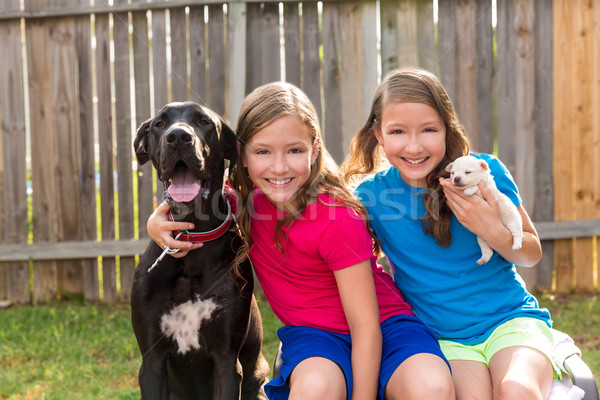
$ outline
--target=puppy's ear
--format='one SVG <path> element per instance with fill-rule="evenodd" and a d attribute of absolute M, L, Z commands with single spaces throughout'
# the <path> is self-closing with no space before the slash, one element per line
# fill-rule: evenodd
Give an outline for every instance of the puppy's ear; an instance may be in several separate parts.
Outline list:
<path fill-rule="evenodd" d="M 483 170 L 485 171 L 489 169 L 488 165 L 484 160 L 480 160 L 480 165 L 482 169 Z"/>
<path fill-rule="evenodd" d="M 445 169 L 447 172 L 451 172 L 453 162 L 452 162 L 448 164 Z"/>
<path fill-rule="evenodd" d="M 221 126 L 222 124 L 221 133 L 221 141 L 223 145 L 224 157 L 230 161 L 229 167 L 230 171 L 237 161 L 238 155 L 237 136 L 234 131 L 230 128 L 228 124 L 221 120 Z"/>
<path fill-rule="evenodd" d="M 137 131 L 137 134 L 133 144 L 136 156 L 139 164 L 142 165 L 150 160 L 149 147 L 149 129 L 152 119 L 148 119 L 143 123 L 140 126 Z"/>

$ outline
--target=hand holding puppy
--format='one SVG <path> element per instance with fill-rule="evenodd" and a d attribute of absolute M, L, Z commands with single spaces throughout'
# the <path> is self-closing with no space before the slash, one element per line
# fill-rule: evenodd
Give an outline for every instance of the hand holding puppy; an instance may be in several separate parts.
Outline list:
<path fill-rule="evenodd" d="M 501 220 L 513 237 L 513 244 L 512 249 L 517 250 L 521 248 L 523 237 L 523 229 L 521 216 L 516 207 L 509 198 L 498 190 L 486 162 L 475 157 L 471 156 L 458 157 L 454 162 L 447 165 L 446 169 L 450 174 L 449 182 L 458 190 L 462 190 L 465 195 L 470 196 L 477 194 L 483 199 L 481 188 L 485 186 L 490 195 L 488 203 L 491 207 L 495 206 L 494 202 L 497 202 Z M 477 262 L 480 264 L 484 264 L 489 260 L 493 253 L 491 248 L 479 235 L 477 239 L 482 252 L 482 256 Z"/>

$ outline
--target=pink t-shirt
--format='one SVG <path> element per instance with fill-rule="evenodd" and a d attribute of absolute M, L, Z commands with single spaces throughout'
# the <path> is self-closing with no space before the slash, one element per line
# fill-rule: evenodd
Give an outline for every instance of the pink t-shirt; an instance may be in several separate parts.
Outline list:
<path fill-rule="evenodd" d="M 325 194 L 319 195 L 320 200 L 308 205 L 302 215 L 291 224 L 291 228 L 282 230 L 283 234 L 287 234 L 287 241 L 283 239 L 283 253 L 276 247 L 275 236 L 277 222 L 286 214 L 274 206 L 262 192 L 256 192 L 253 199 L 253 213 L 251 223 L 252 244 L 249 255 L 262 288 L 273 311 L 285 325 L 308 326 L 339 333 L 348 333 L 349 329 L 342 305 L 333 271 L 342 269 L 370 259 L 375 283 L 381 322 L 394 315 L 403 314 L 414 315 L 411 309 L 389 275 L 377 264 L 372 251 L 372 242 L 360 215 L 332 196 Z"/>

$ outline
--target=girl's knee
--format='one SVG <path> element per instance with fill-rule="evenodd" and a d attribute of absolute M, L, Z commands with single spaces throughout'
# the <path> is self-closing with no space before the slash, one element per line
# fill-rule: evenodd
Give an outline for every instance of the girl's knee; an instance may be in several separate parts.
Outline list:
<path fill-rule="evenodd" d="M 406 399 L 423 399 L 450 400 L 455 399 L 455 392 L 450 371 L 446 363 L 440 358 L 430 354 L 413 356 L 401 364 L 391 377 L 386 387 L 385 396 L 385 400 Z"/>
<path fill-rule="evenodd" d="M 290 378 L 290 395 L 289 399 L 346 399 L 346 381 L 343 373 L 340 368 L 330 360 L 320 359 L 309 360 L 311 361 L 306 360 L 297 366 Z"/>
<path fill-rule="evenodd" d="M 396 385 L 392 386 L 388 384 L 386 388 L 385 397 L 386 400 L 404 399 L 406 400 L 413 399 L 417 400 L 426 399 L 447 400 L 451 400 L 455 399 L 454 388 L 451 379 L 434 375 L 431 375 L 424 379 L 421 378 L 410 381 L 404 381 L 405 385 Z"/>
<path fill-rule="evenodd" d="M 346 399 L 346 386 L 345 381 L 342 382 L 334 377 L 321 374 L 307 374 L 296 380 L 290 386 L 290 399 L 335 399 Z"/>
<path fill-rule="evenodd" d="M 545 390 L 533 382 L 528 382 L 530 383 L 509 379 L 505 379 L 496 387 L 494 387 L 494 400 L 507 399 L 517 399 L 540 400 L 548 398 L 548 393 L 542 393 L 545 392 L 549 392 L 549 390 Z"/>

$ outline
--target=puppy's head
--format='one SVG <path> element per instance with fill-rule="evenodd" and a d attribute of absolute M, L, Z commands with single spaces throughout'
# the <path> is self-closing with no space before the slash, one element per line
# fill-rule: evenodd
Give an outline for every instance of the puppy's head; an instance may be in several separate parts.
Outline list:
<path fill-rule="evenodd" d="M 477 185 L 479 181 L 487 181 L 490 172 L 488 164 L 485 161 L 472 156 L 464 156 L 458 158 L 453 162 L 446 166 L 446 171 L 450 172 L 450 180 L 452 184 L 458 188 L 463 189 L 472 186 Z"/>
<path fill-rule="evenodd" d="M 237 159 L 236 137 L 234 133 L 218 114 L 208 108 L 194 102 L 168 103 L 153 117 L 144 122 L 138 129 L 134 143 L 134 147 L 139 165 L 143 164 L 150 160 L 157 171 L 159 179 L 168 185 L 168 196 L 171 203 L 191 203 L 198 199 L 207 199 L 210 193 L 222 190 L 224 167 L 224 160 L 228 159 L 232 165 Z"/>

